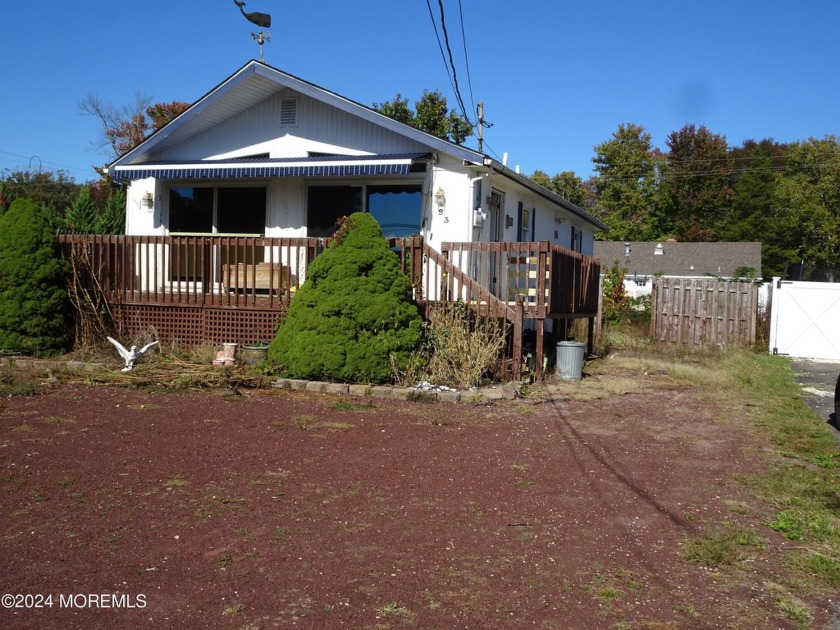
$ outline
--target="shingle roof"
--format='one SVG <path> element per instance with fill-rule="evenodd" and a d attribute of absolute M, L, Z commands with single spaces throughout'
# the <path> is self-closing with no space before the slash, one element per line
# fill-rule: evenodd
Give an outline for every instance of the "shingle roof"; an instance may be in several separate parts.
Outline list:
<path fill-rule="evenodd" d="M 688 277 L 700 277 L 710 275 L 724 277 L 732 277 L 739 268 L 753 268 L 757 277 L 761 277 L 761 242 L 676 242 L 672 241 L 654 242 L 629 242 L 630 256 L 625 255 L 627 243 L 620 241 L 595 241 L 594 256 L 601 259 L 602 269 L 608 268 L 616 261 L 627 270 L 628 275 L 652 276 L 658 274 L 667 276 Z M 658 245 L 661 245 L 661 254 L 656 253 Z"/>

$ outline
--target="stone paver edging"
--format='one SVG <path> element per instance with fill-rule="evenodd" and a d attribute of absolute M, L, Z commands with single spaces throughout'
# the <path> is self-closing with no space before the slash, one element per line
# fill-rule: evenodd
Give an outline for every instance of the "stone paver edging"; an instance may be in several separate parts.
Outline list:
<path fill-rule="evenodd" d="M 422 402 L 462 402 L 472 404 L 484 404 L 499 400 L 512 400 L 520 395 L 519 384 L 511 382 L 506 384 L 465 391 L 443 391 L 416 389 L 382 385 L 347 384 L 279 378 L 270 383 L 273 388 L 280 389 L 383 398 L 391 398 Z M 14 365 L 21 368 L 42 371 L 64 371 L 90 373 L 109 369 L 105 364 L 80 361 L 66 361 L 20 357 L 1 357 L 0 365 Z"/>

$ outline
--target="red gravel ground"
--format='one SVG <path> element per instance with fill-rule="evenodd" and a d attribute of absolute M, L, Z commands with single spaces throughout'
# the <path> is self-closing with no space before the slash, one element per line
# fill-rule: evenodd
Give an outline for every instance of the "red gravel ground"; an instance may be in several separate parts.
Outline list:
<path fill-rule="evenodd" d="M 43 597 L 17 600 L 21 607 L 0 610 L 3 628 L 522 628 L 789 628 L 760 582 L 773 566 L 755 566 L 756 578 L 700 568 L 678 558 L 685 537 L 735 517 L 731 506 L 741 498 L 731 476 L 755 466 L 757 441 L 722 411 L 701 400 L 697 392 L 666 384 L 658 393 L 621 396 L 588 402 L 554 399 L 481 406 L 421 403 L 276 391 L 228 397 L 210 394 L 162 394 L 118 388 L 60 385 L 43 395 L 0 400 L 0 530 L 3 544 L 2 593 Z M 775 562 L 773 552 L 762 552 L 756 564 Z"/>

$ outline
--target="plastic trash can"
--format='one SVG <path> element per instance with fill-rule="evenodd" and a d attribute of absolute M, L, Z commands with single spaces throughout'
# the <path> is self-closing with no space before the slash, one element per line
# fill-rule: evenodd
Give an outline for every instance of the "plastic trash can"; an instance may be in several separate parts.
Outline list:
<path fill-rule="evenodd" d="M 556 348 L 556 352 L 557 374 L 559 378 L 566 380 L 581 380 L 584 358 L 585 343 L 570 341 L 562 341 L 557 343 Z"/>

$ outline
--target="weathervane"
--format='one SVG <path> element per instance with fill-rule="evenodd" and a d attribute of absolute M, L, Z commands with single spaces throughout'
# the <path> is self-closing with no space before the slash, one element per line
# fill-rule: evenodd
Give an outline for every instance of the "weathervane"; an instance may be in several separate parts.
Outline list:
<path fill-rule="evenodd" d="M 263 45 L 266 41 L 270 41 L 270 32 L 263 33 L 262 28 L 270 29 L 271 23 L 271 18 L 270 14 L 257 12 L 246 13 L 243 8 L 246 5 L 244 1 L 233 0 L 238 7 L 245 18 L 252 23 L 260 27 L 256 34 L 251 31 L 251 39 L 258 42 L 260 51 L 259 61 L 263 62 Z"/>

